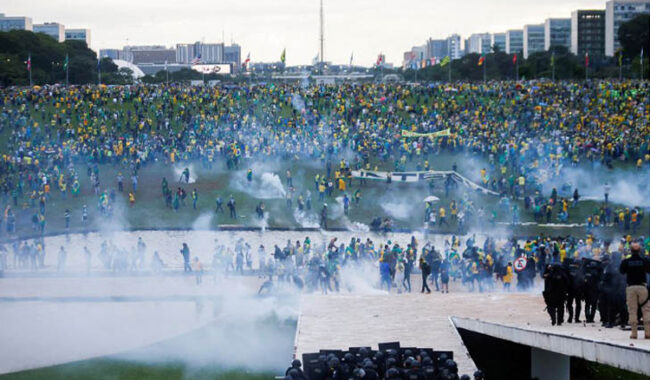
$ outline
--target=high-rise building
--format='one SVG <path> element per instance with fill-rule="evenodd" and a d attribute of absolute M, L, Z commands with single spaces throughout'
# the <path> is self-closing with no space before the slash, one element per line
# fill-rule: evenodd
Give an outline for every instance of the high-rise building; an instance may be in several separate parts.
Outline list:
<path fill-rule="evenodd" d="M 601 56 L 605 54 L 605 10 L 577 10 L 572 12 L 571 23 L 571 51 L 577 55 L 582 56 L 587 53 L 591 56 Z"/>
<path fill-rule="evenodd" d="M 442 59 L 444 56 L 448 55 L 448 41 L 445 39 L 429 39 L 426 44 L 426 59 L 434 58 L 438 59 Z"/>
<path fill-rule="evenodd" d="M 0 31 L 21 30 L 26 30 L 31 31 L 33 30 L 32 19 L 29 17 L 24 17 L 20 16 L 14 17 L 7 17 L 4 13 L 0 13 Z"/>
<path fill-rule="evenodd" d="M 506 31 L 506 53 L 511 54 L 521 54 L 523 51 L 523 30 L 520 29 L 516 30 L 510 30 Z"/>
<path fill-rule="evenodd" d="M 109 58 L 113 60 L 122 59 L 122 51 L 118 49 L 100 49 L 99 52 L 99 57 L 102 58 Z"/>
<path fill-rule="evenodd" d="M 163 46 L 153 46 L 151 47 L 145 47 L 137 48 L 137 47 L 130 49 L 130 57 L 129 61 L 136 65 L 147 64 L 155 64 L 176 63 L 176 49 L 169 49 Z"/>
<path fill-rule="evenodd" d="M 426 55 L 427 45 L 425 45 L 412 47 L 409 51 L 405 52 L 403 56 L 403 68 L 406 69 L 410 68 L 413 69 L 418 68 L 421 62 L 426 59 Z"/>
<path fill-rule="evenodd" d="M 501 52 L 506 52 L 506 33 L 493 33 L 491 36 L 491 46 L 493 51 L 496 46 L 496 49 Z"/>
<path fill-rule="evenodd" d="M 58 42 L 63 42 L 65 39 L 65 30 L 64 25 L 54 22 L 49 23 L 39 24 L 33 24 L 33 33 L 43 33 L 52 37 Z"/>
<path fill-rule="evenodd" d="M 551 46 L 564 46 L 570 49 L 571 43 L 571 18 L 550 18 L 545 20 L 544 29 L 544 49 L 549 50 Z"/>
<path fill-rule="evenodd" d="M 486 54 L 491 52 L 491 37 L 490 33 L 479 33 L 470 35 L 467 41 L 465 50 L 469 54 L 473 53 L 482 54 Z"/>
<path fill-rule="evenodd" d="M 481 54 L 488 54 L 492 52 L 492 35 L 489 33 L 484 33 L 483 35 L 482 33 L 479 43 L 480 49 L 479 49 Z"/>
<path fill-rule="evenodd" d="M 449 55 L 451 59 L 458 59 L 462 57 L 461 43 L 461 39 L 460 35 L 456 34 L 453 34 L 447 38 L 448 46 L 448 55 Z"/>
<path fill-rule="evenodd" d="M 606 2 L 605 17 L 605 55 L 612 56 L 620 49 L 620 43 L 618 39 L 618 30 L 621 24 L 630 20 L 640 14 L 646 14 L 650 13 L 650 0 L 611 0 Z"/>
<path fill-rule="evenodd" d="M 241 47 L 237 44 L 233 44 L 229 46 L 224 46 L 224 63 L 229 63 L 233 64 L 233 72 L 237 72 L 241 65 Z"/>
<path fill-rule="evenodd" d="M 206 64 L 225 63 L 229 63 L 226 57 L 226 51 L 227 47 L 222 43 L 208 43 L 196 42 L 192 44 L 176 44 L 176 63 L 185 64 L 191 63 L 195 60 L 200 60 L 200 63 Z M 236 57 L 241 62 L 240 52 L 239 48 L 239 56 Z"/>
<path fill-rule="evenodd" d="M 176 44 L 176 62 L 182 64 L 186 64 L 190 63 L 193 59 L 197 57 L 195 53 L 194 44 Z"/>
<path fill-rule="evenodd" d="M 541 52 L 545 50 L 544 43 L 544 24 L 537 24 L 533 25 L 524 25 L 523 34 L 523 56 L 526 60 L 530 54 L 537 52 Z"/>
<path fill-rule="evenodd" d="M 204 63 L 224 63 L 224 43 L 217 43 L 203 44 L 203 42 L 200 46 L 201 50 L 201 61 Z"/>
<path fill-rule="evenodd" d="M 91 37 L 90 29 L 70 29 L 66 28 L 65 31 L 65 40 L 76 40 L 85 41 L 87 46 L 90 47 L 91 39 L 90 35 Z"/>

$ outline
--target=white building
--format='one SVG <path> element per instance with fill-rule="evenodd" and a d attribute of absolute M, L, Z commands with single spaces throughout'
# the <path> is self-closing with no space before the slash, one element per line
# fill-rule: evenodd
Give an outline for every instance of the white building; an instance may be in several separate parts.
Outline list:
<path fill-rule="evenodd" d="M 640 14 L 646 13 L 650 13 L 650 0 L 611 0 L 606 2 L 605 19 L 605 56 L 613 56 L 620 47 L 618 39 L 618 30 L 621 24 L 630 20 Z"/>
<path fill-rule="evenodd" d="M 25 30 L 32 31 L 33 29 L 32 19 L 29 17 L 21 17 L 23 16 L 16 17 L 7 17 L 4 13 L 0 13 L 0 31 L 21 30 Z"/>
<path fill-rule="evenodd" d="M 571 43 L 571 18 L 550 18 L 545 20 L 544 29 L 544 49 L 549 50 L 551 46 L 564 46 L 570 49 Z"/>
<path fill-rule="evenodd" d="M 521 53 L 523 50 L 523 30 L 520 29 L 516 30 L 510 30 L 506 31 L 506 54 L 512 54 Z"/>
<path fill-rule="evenodd" d="M 536 24 L 534 25 L 525 25 L 523 31 L 523 55 L 526 60 L 532 53 L 544 51 L 544 24 Z"/>
<path fill-rule="evenodd" d="M 201 44 L 201 58 L 202 62 L 207 63 L 220 63 L 224 62 L 224 43 L 211 43 L 209 44 Z"/>
<path fill-rule="evenodd" d="M 491 36 L 491 44 L 490 42 L 491 47 L 495 47 L 496 46 L 500 52 L 506 52 L 506 33 L 493 33 Z"/>
<path fill-rule="evenodd" d="M 480 54 L 486 54 L 491 52 L 491 47 L 490 45 L 491 41 L 491 37 L 490 33 L 479 33 L 470 35 L 467 41 L 467 45 L 465 48 L 467 54 L 475 53 Z"/>
<path fill-rule="evenodd" d="M 42 33 L 46 34 L 50 36 L 59 42 L 63 42 L 65 39 L 65 30 L 64 25 L 54 22 L 50 22 L 52 23 L 36 24 L 33 25 L 33 33 Z"/>
<path fill-rule="evenodd" d="M 90 33 L 90 29 L 70 29 L 66 28 L 65 31 L 65 40 L 76 40 L 85 41 L 87 46 L 90 47 L 91 39 Z"/>
<path fill-rule="evenodd" d="M 453 34 L 447 38 L 448 43 L 449 53 L 448 53 L 451 59 L 458 59 L 462 57 L 461 43 L 461 39 L 460 35 L 456 34 Z"/>

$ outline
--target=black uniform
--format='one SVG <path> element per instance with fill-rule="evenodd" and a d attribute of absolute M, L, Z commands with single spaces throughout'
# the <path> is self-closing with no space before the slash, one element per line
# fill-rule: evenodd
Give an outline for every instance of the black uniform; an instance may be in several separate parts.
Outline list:
<path fill-rule="evenodd" d="M 563 266 L 567 273 L 569 281 L 569 286 L 567 294 L 567 301 L 566 306 L 568 314 L 567 322 L 571 323 L 574 320 L 576 324 L 580 322 L 580 317 L 584 295 L 583 287 L 584 279 L 579 267 L 572 259 L 564 259 Z M 574 305 L 575 307 L 575 315 L 574 312 Z"/>
<path fill-rule="evenodd" d="M 569 286 L 569 281 L 565 271 L 560 265 L 553 265 L 548 266 L 543 276 L 544 278 L 544 288 L 543 295 L 545 303 L 546 303 L 548 312 L 551 318 L 552 325 L 561 325 L 564 321 L 564 310 L 567 293 Z"/>
<path fill-rule="evenodd" d="M 593 323 L 597 307 L 599 295 L 599 285 L 602 275 L 602 270 L 601 263 L 598 261 L 590 259 L 583 259 L 583 265 L 582 265 L 584 280 L 585 313 L 585 318 L 587 323 Z"/>

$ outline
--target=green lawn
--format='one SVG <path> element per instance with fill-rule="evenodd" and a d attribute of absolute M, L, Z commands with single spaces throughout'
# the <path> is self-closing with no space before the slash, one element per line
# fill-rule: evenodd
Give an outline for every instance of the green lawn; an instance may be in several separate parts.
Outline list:
<path fill-rule="evenodd" d="M 182 363 L 148 364 L 147 363 L 113 359 L 95 359 L 82 362 L 63 365 L 28 371 L 21 372 L 0 376 L 1 380 L 84 380 L 88 379 L 97 380 L 184 380 L 188 379 L 199 380 L 265 380 L 272 379 L 275 374 L 268 372 L 250 372 L 243 370 L 227 370 L 217 367 L 192 368 Z"/>
<path fill-rule="evenodd" d="M 295 228 L 309 226 L 317 222 L 323 202 L 319 202 L 314 183 L 314 175 L 326 173 L 321 161 L 307 162 L 293 160 L 289 162 L 243 162 L 237 171 L 227 171 L 221 161 L 210 170 L 197 163 L 190 164 L 192 176 L 198 178 L 196 183 L 178 184 L 179 173 L 185 165 L 177 164 L 177 169 L 159 163 L 145 167 L 140 172 L 135 207 L 128 206 L 127 192 L 132 188 L 128 169 L 106 165 L 100 166 L 101 189 L 117 188 L 116 174 L 121 171 L 124 175 L 125 192 L 117 195 L 115 216 L 109 221 L 97 211 L 98 198 L 91 189 L 85 165 L 78 165 L 82 189 L 80 197 L 63 200 L 60 193 L 54 191 L 47 205 L 47 234 L 64 232 L 64 209 L 71 209 L 71 232 L 110 227 L 138 229 L 155 228 L 215 228 L 219 225 L 261 226 L 261 222 L 253 215 L 261 193 L 270 189 L 260 184 L 263 172 L 278 174 L 286 190 L 286 168 L 292 168 L 294 188 L 293 208 L 297 205 L 297 195 L 310 189 L 312 196 L 312 211 L 307 215 L 312 224 L 306 224 L 296 219 L 293 209 L 287 209 L 286 198 L 263 199 L 268 213 L 267 227 Z M 328 228 L 346 228 L 356 221 L 368 225 L 374 217 L 393 217 L 396 229 L 417 229 L 423 227 L 424 209 L 423 199 L 430 193 L 427 183 L 401 184 L 368 181 L 361 189 L 361 203 L 351 205 L 349 217 L 345 218 L 335 198 L 343 195 L 337 191 L 325 200 L 330 207 Z M 509 225 L 512 219 L 512 210 L 499 208 L 496 196 L 470 193 L 474 205 L 485 209 L 485 217 L 474 224 L 478 229 L 525 236 L 541 233 L 552 235 L 585 235 L 585 227 L 550 228 L 533 225 Z M 442 154 L 428 158 L 433 169 L 448 170 L 457 162 L 459 172 L 472 179 L 476 178 L 482 166 L 480 160 L 459 154 Z M 177 212 L 165 207 L 161 192 L 161 180 L 165 176 L 172 190 L 181 185 L 188 193 L 186 204 Z M 19 202 L 17 233 L 20 237 L 37 233 L 31 228 L 31 217 L 38 209 L 29 207 L 29 200 L 24 197 Z M 587 217 L 601 202 L 581 201 L 577 207 L 571 209 L 569 223 L 584 223 Z M 442 200 L 435 207 L 445 207 L 448 213 L 451 200 L 459 201 L 465 191 L 461 185 L 458 192 L 445 196 L 443 183 L 437 183 L 434 194 Z M 236 199 L 238 216 L 237 220 L 229 218 L 226 203 L 231 194 Z M 532 212 L 524 210 L 523 202 L 519 202 L 520 222 L 532 222 Z M 599 236 L 612 237 L 620 233 L 616 227 L 598 229 Z M 81 210 L 84 203 L 89 207 L 89 223 L 84 226 L 81 222 Z M 220 195 L 224 202 L 224 214 L 215 214 L 215 198 Z M 195 187 L 200 195 L 196 211 L 192 209 L 190 194 Z M 455 222 L 448 227 L 436 228 L 437 233 L 457 233 Z M 497 224 L 493 226 L 488 221 L 492 209 L 497 209 Z M 247 167 L 253 168 L 253 183 L 249 184 L 245 178 Z M 382 169 L 392 170 L 392 163 L 383 164 L 372 162 Z M 355 179 L 352 189 L 346 191 L 349 197 L 360 185 Z M 638 232 L 648 231 L 648 217 Z M 416 162 L 408 163 L 407 170 L 415 170 Z M 617 173 L 625 173 L 632 169 L 619 168 Z M 553 222 L 557 224 L 557 211 L 553 212 Z M 338 166 L 338 161 L 333 161 L 333 167 Z"/>

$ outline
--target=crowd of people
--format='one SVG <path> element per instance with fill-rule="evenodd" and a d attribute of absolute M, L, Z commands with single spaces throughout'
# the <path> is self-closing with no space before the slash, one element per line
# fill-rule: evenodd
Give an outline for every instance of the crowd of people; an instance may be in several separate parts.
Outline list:
<path fill-rule="evenodd" d="M 452 86 L 409 86 L 373 84 L 305 87 L 274 84 L 237 87 L 197 87 L 174 85 L 111 87 L 86 86 L 78 87 L 8 88 L 0 90 L 0 133 L 3 143 L 0 167 L 0 188 L 3 197 L 5 230 L 15 233 L 17 214 L 26 207 L 33 210 L 32 220 L 37 230 L 45 231 L 48 201 L 54 196 L 75 198 L 82 194 L 96 194 L 99 213 L 111 216 L 116 197 L 121 194 L 132 206 L 136 201 L 140 171 L 155 162 L 170 164 L 196 162 L 208 168 L 221 164 L 230 169 L 241 169 L 246 159 L 255 162 L 270 159 L 284 160 L 290 173 L 292 160 L 317 160 L 323 165 L 323 174 L 316 180 L 314 191 L 322 193 L 345 189 L 351 169 L 428 170 L 437 154 L 462 152 L 486 159 L 490 166 L 481 170 L 480 181 L 484 187 L 504 195 L 500 205 L 518 221 L 518 204 L 509 198 L 523 198 L 536 219 L 550 220 L 549 208 L 554 208 L 559 221 L 567 221 L 575 197 L 541 194 L 542 184 L 550 178 L 560 176 L 562 167 L 583 162 L 600 162 L 603 166 L 626 165 L 646 170 L 650 162 L 650 119 L 647 83 L 626 81 L 581 83 L 566 82 L 459 84 Z M 606 204 L 584 221 L 591 228 L 620 222 L 622 228 L 636 229 L 643 216 L 641 208 L 616 209 Z M 196 189 L 162 188 L 167 205 L 177 210 L 188 196 L 197 199 Z M 458 217 L 460 231 L 469 216 L 487 212 L 459 199 L 456 210 L 450 205 L 450 215 Z M 117 188 L 100 180 L 100 172 L 105 165 L 118 167 Z M 449 130 L 438 138 L 405 137 L 402 132 L 432 133 Z M 445 214 L 437 209 L 426 217 L 444 223 Z M 348 205 L 359 200 L 360 194 L 348 192 Z M 79 177 L 87 171 L 89 185 L 84 187 Z M 344 154 L 348 157 L 341 168 L 337 163 Z"/>

